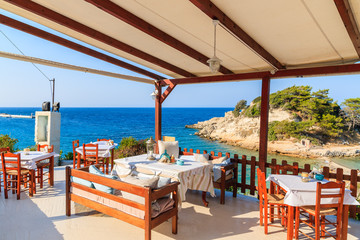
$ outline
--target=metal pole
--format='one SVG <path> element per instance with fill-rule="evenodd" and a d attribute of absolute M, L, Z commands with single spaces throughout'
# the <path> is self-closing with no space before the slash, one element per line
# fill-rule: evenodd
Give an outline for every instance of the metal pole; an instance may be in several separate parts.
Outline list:
<path fill-rule="evenodd" d="M 51 79 L 53 80 L 49 80 L 52 81 L 53 86 L 52 95 L 52 111 L 54 111 L 54 102 L 55 88 L 55 78 Z"/>

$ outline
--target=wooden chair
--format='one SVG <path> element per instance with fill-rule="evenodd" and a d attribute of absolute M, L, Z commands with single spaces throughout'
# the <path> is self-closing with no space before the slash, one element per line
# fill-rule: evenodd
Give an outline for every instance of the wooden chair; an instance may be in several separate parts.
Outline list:
<path fill-rule="evenodd" d="M 42 161 L 37 163 L 36 162 L 37 169 L 35 177 L 35 181 L 36 179 L 39 184 L 40 182 L 40 188 L 43 188 L 44 176 L 45 175 L 50 173 L 48 171 L 44 173 L 44 168 L 48 168 L 50 165 L 50 161 L 44 162 L 46 161 Z M 50 146 L 46 144 L 40 145 L 39 143 L 37 146 L 37 151 L 45 151 L 52 154 L 54 147 L 53 145 Z M 46 178 L 45 180 L 47 180 Z"/>
<path fill-rule="evenodd" d="M 270 166 L 272 175 L 273 174 L 282 174 L 286 175 L 290 173 L 289 172 L 293 175 L 298 175 L 299 173 L 299 167 L 296 165 L 273 165 L 271 166 Z M 285 196 L 286 193 L 287 192 L 278 185 L 273 182 L 271 182 L 270 185 L 270 193 L 274 193 L 276 194 Z M 277 210 L 278 214 L 281 214 L 281 211 L 285 211 L 284 207 L 279 206 L 277 207 L 278 211 Z M 273 208 L 269 210 L 272 215 L 274 212 L 274 208 Z M 270 217 L 270 222 L 272 222 L 274 221 L 273 217 Z M 285 226 L 286 224 L 286 222 L 282 221 L 282 225 Z"/>
<path fill-rule="evenodd" d="M 175 138 L 176 137 L 167 136 L 163 136 L 163 141 L 176 141 Z"/>
<path fill-rule="evenodd" d="M 0 191 L 1 193 L 1 189 L 3 185 L 2 186 L 3 181 L 2 166 L 0 169 Z M 8 147 L 4 148 L 0 148 L 0 154 L 3 152 L 10 152 L 10 148 Z"/>
<path fill-rule="evenodd" d="M 103 172 L 105 173 L 105 166 L 106 158 L 100 157 L 99 156 L 98 144 L 83 144 L 83 157 L 85 166 L 96 164 L 101 164 Z"/>
<path fill-rule="evenodd" d="M 296 165 L 273 165 L 271 166 L 270 166 L 272 175 L 273 174 L 288 174 L 288 172 L 291 172 L 292 175 L 298 175 L 299 173 L 299 167 Z M 281 189 L 278 185 L 272 182 L 271 181 L 270 188 L 270 192 L 272 193 L 281 194 L 285 194 L 285 191 Z"/>
<path fill-rule="evenodd" d="M 225 204 L 225 192 L 227 188 L 233 187 L 233 197 L 236 198 L 237 194 L 237 188 L 238 168 L 238 164 L 237 159 L 232 159 L 231 163 L 221 167 L 221 176 L 217 181 L 213 181 L 214 188 L 219 189 L 220 189 L 220 204 Z M 210 154 L 211 159 L 215 159 L 220 157 L 223 155 L 217 156 L 213 156 L 213 152 L 211 152 L 211 156 Z M 230 154 L 226 152 L 226 157 L 230 159 Z M 227 174 L 228 171 L 231 171 L 231 174 Z"/>
<path fill-rule="evenodd" d="M 20 154 L 6 153 L 2 152 L 1 155 L 2 166 L 4 182 L 4 195 L 6 200 L 8 197 L 8 190 L 12 190 L 14 194 L 16 190 L 17 198 L 18 201 L 20 199 L 21 185 L 29 183 L 29 196 L 33 196 L 34 185 L 35 187 L 34 176 L 35 178 L 34 170 L 32 170 L 21 168 L 21 161 Z"/>
<path fill-rule="evenodd" d="M 264 224 L 264 230 L 265 234 L 268 234 L 268 226 L 282 227 L 283 223 L 286 222 L 287 216 L 286 212 L 287 210 L 287 206 L 284 202 L 284 196 L 280 194 L 269 194 L 266 187 L 266 182 L 265 173 L 258 168 L 257 169 L 258 185 L 258 189 L 260 208 L 260 225 L 263 226 Z M 282 225 L 278 226 L 279 225 L 270 224 L 268 219 L 272 219 L 275 217 L 280 218 Z M 273 213 L 273 209 L 279 205 L 281 211 L 277 214 Z M 269 213 L 269 209 L 272 210 Z"/>
<path fill-rule="evenodd" d="M 335 183 L 337 182 L 330 182 L 323 184 L 320 182 L 318 182 L 316 192 L 316 206 L 311 206 L 297 207 L 295 217 L 295 239 L 298 239 L 299 232 L 303 234 L 308 238 L 317 240 L 321 238 L 332 237 L 336 239 L 340 239 L 341 231 L 343 208 L 343 204 L 345 188 L 345 183 L 343 182 Z M 310 237 L 309 235 L 299 230 L 300 223 L 304 223 L 315 230 L 315 238 Z M 323 204 L 321 200 L 325 198 L 337 198 L 337 203 L 327 204 Z M 334 235 L 325 229 L 326 225 L 332 225 L 336 227 L 336 234 Z M 331 222 L 324 217 L 330 215 L 336 215 L 336 222 Z M 300 215 L 307 217 L 306 214 L 310 217 L 314 218 L 314 221 L 310 220 L 311 221 L 300 219 Z M 332 192 L 327 192 L 330 190 Z"/>
<path fill-rule="evenodd" d="M 77 165 L 78 157 L 79 153 L 77 151 L 76 153 L 76 148 L 78 148 L 80 144 L 79 145 L 79 140 L 74 140 L 73 142 L 72 140 L 73 154 L 73 169 L 76 169 Z M 81 153 L 80 155 L 80 161 L 81 161 Z M 81 162 L 80 162 L 80 166 L 81 166 Z"/>

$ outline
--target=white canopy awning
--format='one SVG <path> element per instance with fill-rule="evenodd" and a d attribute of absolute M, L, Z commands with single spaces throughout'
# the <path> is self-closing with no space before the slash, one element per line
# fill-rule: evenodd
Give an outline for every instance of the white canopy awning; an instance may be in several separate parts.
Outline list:
<path fill-rule="evenodd" d="M 286 68 L 293 68 L 310 65 L 323 66 L 353 62 L 357 61 L 359 57 L 334 1 L 326 0 L 276 0 L 272 1 L 264 0 L 212 0 L 209 4 L 213 4 L 234 22 L 256 42 Z M 110 44 L 99 40 L 97 33 L 103 34 L 192 74 L 196 76 L 207 76 L 211 75 L 207 65 L 174 48 L 104 11 L 88 1 L 82 0 L 44 0 L 24 1 L 30 4 L 36 3 L 86 26 L 96 31 L 93 36 L 87 35 L 78 31 L 75 27 L 66 26 L 60 21 L 56 22 L 24 8 L 16 5 L 17 0 L 0 0 L 0 8 L 31 20 L 86 43 L 147 67 L 174 78 L 185 77 L 177 71 L 172 71 L 149 60 L 118 49 L 115 44 Z M 213 56 L 213 28 L 212 20 L 203 10 L 192 1 L 178 0 L 171 1 L 165 0 L 111 0 L 117 5 L 133 14 L 208 58 Z M 222 65 L 233 73 L 239 73 L 271 70 L 274 68 L 251 49 L 223 28 L 217 27 L 217 50 L 216 54 L 222 61 Z M 359 31 L 360 15 L 360 0 L 348 0 L 356 23 L 357 31 Z"/>

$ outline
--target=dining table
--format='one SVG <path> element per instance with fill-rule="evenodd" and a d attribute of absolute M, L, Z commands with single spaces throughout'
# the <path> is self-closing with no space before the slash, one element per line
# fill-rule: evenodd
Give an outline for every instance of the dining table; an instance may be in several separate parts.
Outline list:
<path fill-rule="evenodd" d="M 19 151 L 15 153 L 17 154 L 20 153 L 21 165 L 22 168 L 25 168 L 31 170 L 36 170 L 37 168 L 37 163 L 48 159 L 50 164 L 49 167 L 49 185 L 52 186 L 54 185 L 54 157 L 59 154 L 55 154 L 54 152 L 48 153 L 49 152 L 35 151 Z M 11 160 L 11 157 L 7 158 Z"/>
<path fill-rule="evenodd" d="M 268 176 L 267 181 L 272 182 L 276 184 L 286 192 L 284 199 L 284 204 L 288 205 L 287 240 L 293 239 L 294 231 L 294 211 L 295 207 L 304 206 L 315 206 L 316 200 L 316 194 L 317 182 L 326 183 L 330 181 L 324 179 L 320 181 L 315 179 L 311 179 L 307 182 L 302 181 L 301 176 L 295 175 L 272 174 Z M 360 205 L 358 201 L 351 195 L 351 191 L 349 189 L 345 189 L 344 198 L 343 204 L 344 204 L 342 217 L 341 236 L 341 240 L 347 240 L 348 220 L 349 205 Z M 337 201 L 335 198 L 327 198 L 321 203 L 333 203 Z"/>
<path fill-rule="evenodd" d="M 133 169 L 146 169 L 158 176 L 171 178 L 171 181 L 176 181 L 180 182 L 178 192 L 179 200 L 179 204 L 181 207 L 181 202 L 186 200 L 186 193 L 188 189 L 203 191 L 202 200 L 205 206 L 209 206 L 206 200 L 206 193 L 209 192 L 211 196 L 215 196 L 214 186 L 212 179 L 212 170 L 213 166 L 210 164 L 194 161 L 194 157 L 190 155 L 182 155 L 175 160 L 183 160 L 183 165 L 179 165 L 175 163 L 162 163 L 158 161 L 160 157 L 159 155 L 156 156 L 156 160 L 148 160 L 146 154 L 114 160 L 115 165 L 114 169 L 117 170 L 124 168 Z"/>
<path fill-rule="evenodd" d="M 89 142 L 92 144 L 97 144 L 98 146 L 98 156 L 102 158 L 106 158 L 109 159 L 110 157 L 110 161 L 111 169 L 112 169 L 114 165 L 114 152 L 115 148 L 119 145 L 117 143 L 113 143 L 109 141 L 98 141 L 94 142 Z M 74 150 L 78 153 L 80 153 L 78 155 L 77 168 L 80 168 L 81 161 L 81 157 L 83 154 L 83 146 L 80 146 Z M 106 172 L 107 174 L 108 172 L 108 165 L 109 163 L 107 161 Z M 90 148 L 92 147 L 88 148 L 86 149 L 92 149 Z"/>

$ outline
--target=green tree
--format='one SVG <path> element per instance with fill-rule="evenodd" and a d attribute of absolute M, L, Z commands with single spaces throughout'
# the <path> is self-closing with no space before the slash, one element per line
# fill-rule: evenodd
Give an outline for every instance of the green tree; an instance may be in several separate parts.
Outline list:
<path fill-rule="evenodd" d="M 236 117 L 238 117 L 240 112 L 240 110 L 247 108 L 247 101 L 245 100 L 240 100 L 236 105 L 234 110 L 233 111 L 233 115 Z"/>
<path fill-rule="evenodd" d="M 342 103 L 345 107 L 344 109 L 346 121 L 348 126 L 348 131 L 353 130 L 360 124 L 360 98 L 350 98 L 348 99 L 344 99 L 346 100 Z"/>
<path fill-rule="evenodd" d="M 322 121 L 319 124 L 320 127 L 323 131 L 323 133 L 329 136 L 333 137 L 337 137 L 343 132 L 342 128 L 344 127 L 343 120 L 341 117 L 338 117 L 334 115 L 328 114 L 327 114 L 322 117 Z"/>
<path fill-rule="evenodd" d="M 9 147 L 11 152 L 14 152 L 16 150 L 15 147 L 15 146 L 18 141 L 18 139 L 12 138 L 8 135 L 7 134 L 3 135 L 5 134 L 0 134 L 0 148 L 4 148 Z"/>
<path fill-rule="evenodd" d="M 283 108 L 292 111 L 299 111 L 301 107 L 301 103 L 311 98 L 311 89 L 313 89 L 309 86 L 293 86 L 277 92 L 270 94 L 270 103 L 271 107 L 276 108 Z"/>

